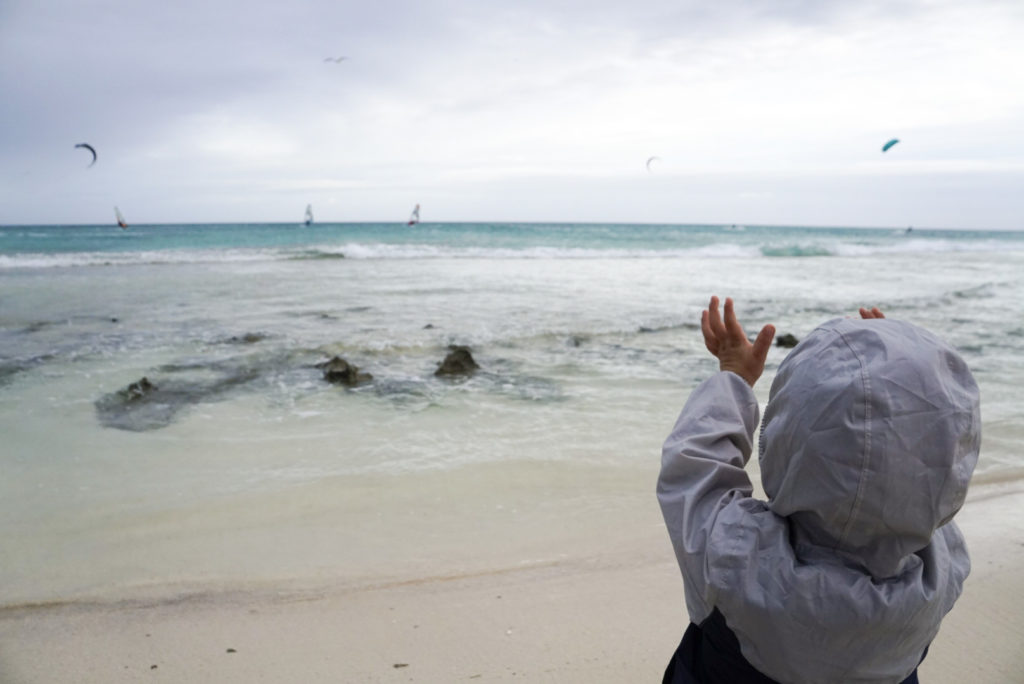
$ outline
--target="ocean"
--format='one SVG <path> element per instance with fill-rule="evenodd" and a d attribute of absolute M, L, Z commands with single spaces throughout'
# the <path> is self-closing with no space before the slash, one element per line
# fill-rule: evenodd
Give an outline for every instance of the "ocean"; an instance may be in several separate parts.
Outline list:
<path fill-rule="evenodd" d="M 769 226 L 437 223 L 368 224 L 260 225 L 0 226 L 0 605 L 181 592 L 256 581 L 368 582 L 450 570 L 488 569 L 558 557 L 565 540 L 594 531 L 571 521 L 617 515 L 658 522 L 653 492 L 662 443 L 690 390 L 718 367 L 704 348 L 697 322 L 710 295 L 732 296 L 748 333 L 768 322 L 800 339 L 823 321 L 870 306 L 929 328 L 951 342 L 967 359 L 982 389 L 983 447 L 974 487 L 1024 478 L 1024 416 L 1019 389 L 1024 383 L 1024 232 Z M 471 376 L 446 378 L 433 375 L 451 345 L 466 345 L 481 368 Z M 328 383 L 319 364 L 337 355 L 373 378 L 351 388 Z M 762 403 L 786 349 L 774 346 L 756 392 Z M 131 400 L 128 386 L 144 378 L 157 389 Z"/>

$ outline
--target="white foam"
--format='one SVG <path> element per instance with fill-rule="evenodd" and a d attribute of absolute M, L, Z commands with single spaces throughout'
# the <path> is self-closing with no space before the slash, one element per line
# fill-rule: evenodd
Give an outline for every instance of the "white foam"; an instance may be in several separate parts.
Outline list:
<path fill-rule="evenodd" d="M 871 245 L 838 242 L 829 250 L 839 256 L 866 256 L 878 254 L 904 254 L 921 253 L 925 254 L 971 252 L 983 253 L 990 252 L 1024 251 L 1024 243 L 993 240 L 981 240 L 975 241 L 940 239 L 908 239 L 892 243 Z"/>
<path fill-rule="evenodd" d="M 698 257 L 703 259 L 774 258 L 813 256 L 858 257 L 889 254 L 912 254 L 1010 252 L 1024 251 L 1024 241 L 911 238 L 912 239 L 860 243 L 837 240 L 814 240 L 790 243 L 720 242 L 697 246 L 656 249 L 648 248 L 530 246 L 520 248 L 440 245 L 408 243 L 401 244 L 356 242 L 307 246 L 219 249 L 189 249 L 107 252 L 83 252 L 0 254 L 0 269 L 23 269 L 203 263 L 236 263 L 341 257 L 360 260 L 435 259 L 531 259 L 548 260 L 571 259 L 681 259 Z"/>
<path fill-rule="evenodd" d="M 226 250 L 162 250 L 131 252 L 71 252 L 46 254 L 42 253 L 29 253 L 13 255 L 0 255 L 0 269 L 33 268 L 61 268 L 91 266 L 113 266 L 208 263 L 247 262 L 267 261 L 281 258 L 281 253 L 277 250 L 248 250 L 240 249 Z"/>
<path fill-rule="evenodd" d="M 695 256 L 717 258 L 755 257 L 759 255 L 759 246 L 721 243 L 689 248 L 663 249 L 591 248 L 540 246 L 519 248 L 471 247 L 442 246 L 421 244 L 347 243 L 339 249 L 347 258 L 360 259 L 428 259 L 437 258 L 460 259 L 662 259 Z"/>

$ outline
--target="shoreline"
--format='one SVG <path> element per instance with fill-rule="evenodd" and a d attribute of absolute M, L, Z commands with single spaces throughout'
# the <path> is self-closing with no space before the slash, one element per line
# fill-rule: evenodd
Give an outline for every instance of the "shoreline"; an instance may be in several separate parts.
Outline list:
<path fill-rule="evenodd" d="M 430 682 L 475 681 L 602 682 L 657 681 L 686 624 L 681 581 L 662 523 L 647 511 L 600 535 L 603 546 L 584 539 L 561 556 L 487 568 L 358 581 L 337 577 L 314 580 L 253 582 L 223 587 L 177 585 L 178 592 L 146 596 L 28 603 L 0 608 L 0 679 L 19 684 L 56 681 L 137 682 L 144 676 L 155 682 L 348 681 L 371 682 L 409 681 Z M 944 684 L 969 680 L 976 684 L 1024 680 L 1024 659 L 1017 654 L 1024 631 L 1018 616 L 1024 613 L 1024 483 L 973 487 L 957 520 L 967 537 L 974 565 L 963 595 L 947 619 L 920 670 L 923 681 Z"/>

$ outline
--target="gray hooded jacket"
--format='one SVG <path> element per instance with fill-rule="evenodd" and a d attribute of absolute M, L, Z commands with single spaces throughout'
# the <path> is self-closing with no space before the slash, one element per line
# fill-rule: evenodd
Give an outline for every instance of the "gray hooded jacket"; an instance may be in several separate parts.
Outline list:
<path fill-rule="evenodd" d="M 738 375 L 721 371 L 694 390 L 664 446 L 658 496 L 683 577 L 689 618 L 698 625 L 717 607 L 738 639 L 744 657 L 763 674 L 784 683 L 900 682 L 914 670 L 958 596 L 970 567 L 965 541 L 952 519 L 962 505 L 980 447 L 979 391 L 961 356 L 934 335 L 908 323 L 887 319 L 836 319 L 816 329 L 783 361 L 773 382 L 761 430 L 759 461 L 767 502 L 752 498 L 752 487 L 744 467 L 750 457 L 759 408 L 752 390 Z"/>

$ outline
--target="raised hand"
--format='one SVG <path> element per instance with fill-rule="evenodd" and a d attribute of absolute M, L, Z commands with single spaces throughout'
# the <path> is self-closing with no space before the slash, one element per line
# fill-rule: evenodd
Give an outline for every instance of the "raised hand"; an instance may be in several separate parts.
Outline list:
<path fill-rule="evenodd" d="M 706 347 L 720 361 L 720 370 L 733 372 L 740 376 L 752 387 L 763 372 L 766 357 L 775 333 L 775 328 L 772 324 L 764 325 L 753 344 L 749 341 L 736 317 L 732 298 L 726 298 L 724 308 L 724 321 L 718 310 L 719 298 L 712 295 L 708 309 L 702 312 L 701 327 Z"/>

